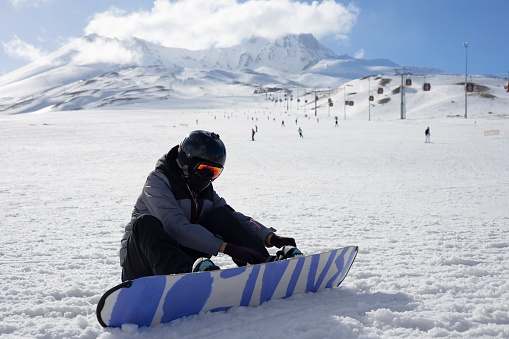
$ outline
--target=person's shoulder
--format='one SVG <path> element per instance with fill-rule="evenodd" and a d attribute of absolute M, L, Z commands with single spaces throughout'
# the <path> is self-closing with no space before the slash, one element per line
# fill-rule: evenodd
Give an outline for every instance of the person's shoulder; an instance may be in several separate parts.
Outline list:
<path fill-rule="evenodd" d="M 156 169 L 149 173 L 149 174 L 147 177 L 147 182 L 163 182 L 169 185 L 169 182 L 167 177 L 163 171 Z"/>

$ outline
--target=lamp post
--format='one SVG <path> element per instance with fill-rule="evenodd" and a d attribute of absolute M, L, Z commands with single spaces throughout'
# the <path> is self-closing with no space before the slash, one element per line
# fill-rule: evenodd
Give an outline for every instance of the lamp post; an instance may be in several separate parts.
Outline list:
<path fill-rule="evenodd" d="M 467 118 L 467 54 L 468 44 L 469 43 L 465 42 L 463 44 L 465 48 L 465 83 L 464 87 L 465 93 L 465 112 L 464 117 Z"/>

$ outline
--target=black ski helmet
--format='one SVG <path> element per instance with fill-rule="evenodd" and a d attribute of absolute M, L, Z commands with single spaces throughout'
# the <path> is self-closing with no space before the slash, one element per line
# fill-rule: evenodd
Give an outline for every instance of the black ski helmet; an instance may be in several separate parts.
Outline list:
<path fill-rule="evenodd" d="M 218 134 L 202 130 L 197 130 L 190 133 L 182 142 L 179 146 L 177 162 L 183 172 L 185 177 L 194 189 L 200 190 L 206 187 L 213 179 L 197 176 L 195 172 L 196 168 L 199 164 L 204 164 L 223 168 L 226 160 L 226 149 Z"/>

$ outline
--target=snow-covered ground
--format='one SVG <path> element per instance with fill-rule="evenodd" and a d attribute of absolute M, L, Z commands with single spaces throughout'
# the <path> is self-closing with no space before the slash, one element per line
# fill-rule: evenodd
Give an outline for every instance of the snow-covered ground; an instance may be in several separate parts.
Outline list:
<path fill-rule="evenodd" d="M 399 120 L 398 103 L 374 106 L 370 122 L 358 98 L 343 121 L 343 91 L 335 92 L 332 116 L 340 115 L 339 128 L 324 108 L 319 111 L 319 122 L 312 111 L 292 108 L 287 116 L 284 108 L 253 97 L 213 110 L 203 109 L 203 102 L 184 109 L 140 107 L 136 109 L 63 111 L 0 116 L 0 337 L 5 338 L 285 338 L 470 337 L 509 337 L 509 121 L 505 98 L 478 102 L 472 97 L 472 116 L 467 119 L 447 116 L 463 115 L 460 90 L 457 99 L 435 85 L 433 90 L 446 101 L 419 102 L 407 92 L 407 120 Z M 354 266 L 340 288 L 273 301 L 256 308 L 235 308 L 226 312 L 206 313 L 151 328 L 103 329 L 96 320 L 95 307 L 103 292 L 120 282 L 118 250 L 124 226 L 145 179 L 159 157 L 196 128 L 218 132 L 226 144 L 228 155 L 225 171 L 215 183 L 215 188 L 233 207 L 278 230 L 279 234 L 295 237 L 305 255 L 349 245 L 361 247 Z M 225 268 L 233 264 L 228 258 L 221 255 L 214 261 Z M 424 129 L 431 128 L 431 144 L 425 144 Z M 255 125 L 259 128 L 254 142 L 249 139 Z M 498 130 L 500 135 L 484 136 L 487 130 Z M 304 138 L 298 137 L 297 128 L 303 128 Z"/>

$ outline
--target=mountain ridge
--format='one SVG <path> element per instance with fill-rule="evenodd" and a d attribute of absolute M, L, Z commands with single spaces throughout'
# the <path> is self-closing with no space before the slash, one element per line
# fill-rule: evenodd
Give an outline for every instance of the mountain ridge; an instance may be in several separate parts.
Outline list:
<path fill-rule="evenodd" d="M 132 102 L 124 97 L 126 88 L 130 88 L 153 85 L 175 98 L 185 99 L 195 95 L 217 95 L 217 83 L 235 92 L 246 93 L 246 88 L 231 88 L 243 83 L 248 87 L 274 86 L 278 87 L 329 88 L 338 87 L 348 81 L 369 75 L 390 73 L 400 66 L 388 59 L 358 59 L 345 55 L 339 56 L 324 46 L 311 34 L 290 35 L 272 40 L 254 37 L 243 43 L 232 47 L 193 51 L 180 48 L 162 46 L 137 38 L 122 40 L 92 34 L 73 41 L 39 60 L 0 77 L 0 112 L 9 114 L 32 111 L 48 107 L 55 109 L 79 109 L 85 105 L 95 105 L 100 108 L 109 103 Z M 442 70 L 413 67 L 420 73 L 441 74 Z M 114 98 L 106 103 L 102 101 L 108 94 Z M 74 97 L 68 93 L 81 93 L 80 97 Z M 83 93 L 95 93 L 85 97 Z M 117 74 L 116 78 L 110 77 L 113 73 Z M 97 91 L 105 92 L 98 96 Z M 94 89 L 92 85 L 100 86 Z"/>
<path fill-rule="evenodd" d="M 15 82 L 61 66 L 70 65 L 95 69 L 104 72 L 128 66 L 156 66 L 192 68 L 210 70 L 217 69 L 231 71 L 237 71 L 247 68 L 255 70 L 260 67 L 270 67 L 290 73 L 313 72 L 313 67 L 324 60 L 330 60 L 330 64 L 348 60 L 352 69 L 359 65 L 400 67 L 388 59 L 357 59 L 346 55 L 338 56 L 331 50 L 320 44 L 312 34 L 289 35 L 271 41 L 263 38 L 253 37 L 246 42 L 229 48 L 220 48 L 194 51 L 175 47 L 165 47 L 137 38 L 132 38 L 124 40 L 103 37 L 96 34 L 92 34 L 73 41 L 39 60 L 0 77 L 0 87 Z M 430 69 L 430 73 L 444 73 L 440 70 Z M 358 77 L 366 76 L 365 71 L 361 71 Z"/>

